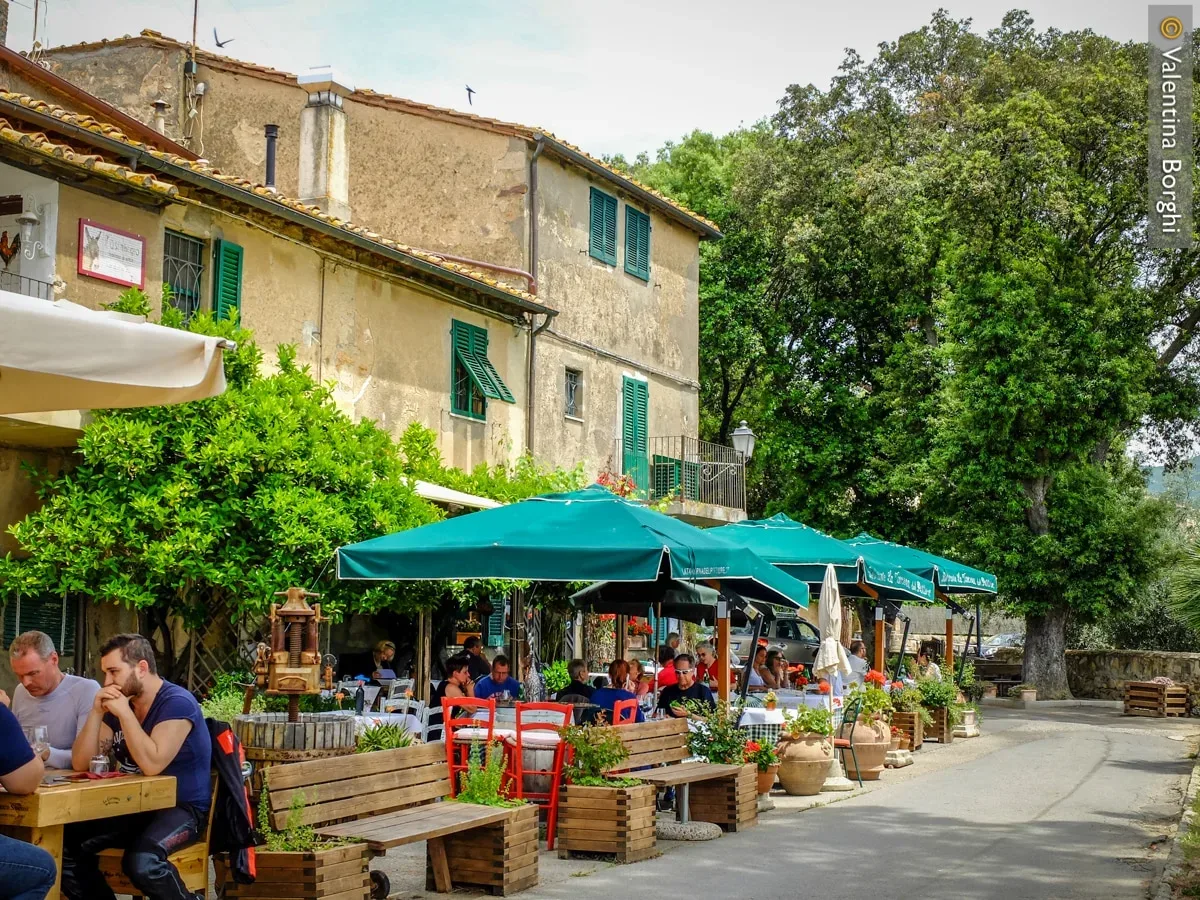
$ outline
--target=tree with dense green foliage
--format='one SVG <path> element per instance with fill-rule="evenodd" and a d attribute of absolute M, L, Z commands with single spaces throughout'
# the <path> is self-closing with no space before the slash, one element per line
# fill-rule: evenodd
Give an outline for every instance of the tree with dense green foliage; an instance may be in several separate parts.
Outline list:
<path fill-rule="evenodd" d="M 1027 619 L 1025 678 L 1048 697 L 1067 695 L 1064 650 L 1067 621 L 1085 623 L 1128 601 L 1162 570 L 1167 508 L 1146 496 L 1143 477 L 1124 452 L 1132 435 L 1167 454 L 1180 452 L 1200 414 L 1200 388 L 1194 344 L 1200 317 L 1200 251 L 1153 251 L 1146 246 L 1146 46 L 1120 43 L 1089 33 L 1038 32 L 1028 14 L 1013 11 L 985 35 L 939 10 L 927 26 L 884 45 L 869 63 L 851 51 L 829 89 L 791 86 L 771 126 L 739 153 L 732 195 L 761 239 L 770 270 L 761 294 L 783 319 L 782 337 L 762 348 L 754 389 L 756 502 L 840 535 L 864 530 L 961 559 L 999 575 L 1002 604 Z"/>

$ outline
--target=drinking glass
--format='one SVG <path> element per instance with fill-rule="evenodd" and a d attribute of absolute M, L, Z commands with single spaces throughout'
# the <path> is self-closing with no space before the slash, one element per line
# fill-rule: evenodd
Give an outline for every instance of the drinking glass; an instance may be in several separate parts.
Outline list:
<path fill-rule="evenodd" d="M 25 729 L 26 736 L 34 753 L 40 756 L 47 752 L 49 748 L 48 737 L 48 730 L 46 726 L 38 726 Z"/>

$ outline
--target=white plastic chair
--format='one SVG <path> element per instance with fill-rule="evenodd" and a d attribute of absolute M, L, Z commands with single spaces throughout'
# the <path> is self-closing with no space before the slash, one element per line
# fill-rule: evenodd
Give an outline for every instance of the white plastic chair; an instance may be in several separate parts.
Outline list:
<path fill-rule="evenodd" d="M 439 741 L 444 739 L 444 732 L 442 723 L 438 722 L 431 725 L 430 721 L 431 715 L 436 714 L 440 716 L 442 712 L 440 708 L 435 709 L 426 705 L 420 712 L 419 717 L 422 727 L 421 737 L 424 743 L 429 743 L 432 741 Z M 436 732 L 436 737 L 431 736 Z"/>

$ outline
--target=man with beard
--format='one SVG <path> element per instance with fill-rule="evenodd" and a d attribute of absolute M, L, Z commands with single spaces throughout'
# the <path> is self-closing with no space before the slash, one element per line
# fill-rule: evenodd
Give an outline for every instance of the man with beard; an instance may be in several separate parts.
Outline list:
<path fill-rule="evenodd" d="M 73 900 L 115 900 L 115 894 L 99 871 L 97 854 L 105 848 L 124 848 L 123 869 L 140 893 L 150 900 L 192 900 L 201 896 L 187 890 L 167 855 L 203 837 L 210 805 L 211 740 L 200 707 L 189 691 L 158 677 L 153 649 L 146 637 L 126 633 L 109 639 L 100 649 L 104 684 L 72 749 L 73 768 L 85 772 L 92 757 L 108 746 L 119 771 L 151 775 L 166 774 L 176 778 L 176 807 L 67 826 L 64 835 L 63 894 Z"/>

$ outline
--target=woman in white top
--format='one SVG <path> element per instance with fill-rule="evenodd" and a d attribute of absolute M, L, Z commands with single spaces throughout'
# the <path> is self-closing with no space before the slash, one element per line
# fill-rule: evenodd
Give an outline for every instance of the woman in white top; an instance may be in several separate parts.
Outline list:
<path fill-rule="evenodd" d="M 917 668 L 920 680 L 928 679 L 941 680 L 941 670 L 937 663 L 932 660 L 933 653 L 932 648 L 927 645 L 923 645 L 918 649 L 917 664 Z"/>
<path fill-rule="evenodd" d="M 759 646 L 756 651 L 750 666 L 748 681 L 748 690 L 753 691 L 764 691 L 768 689 L 760 670 L 765 667 L 767 652 L 765 647 Z"/>

